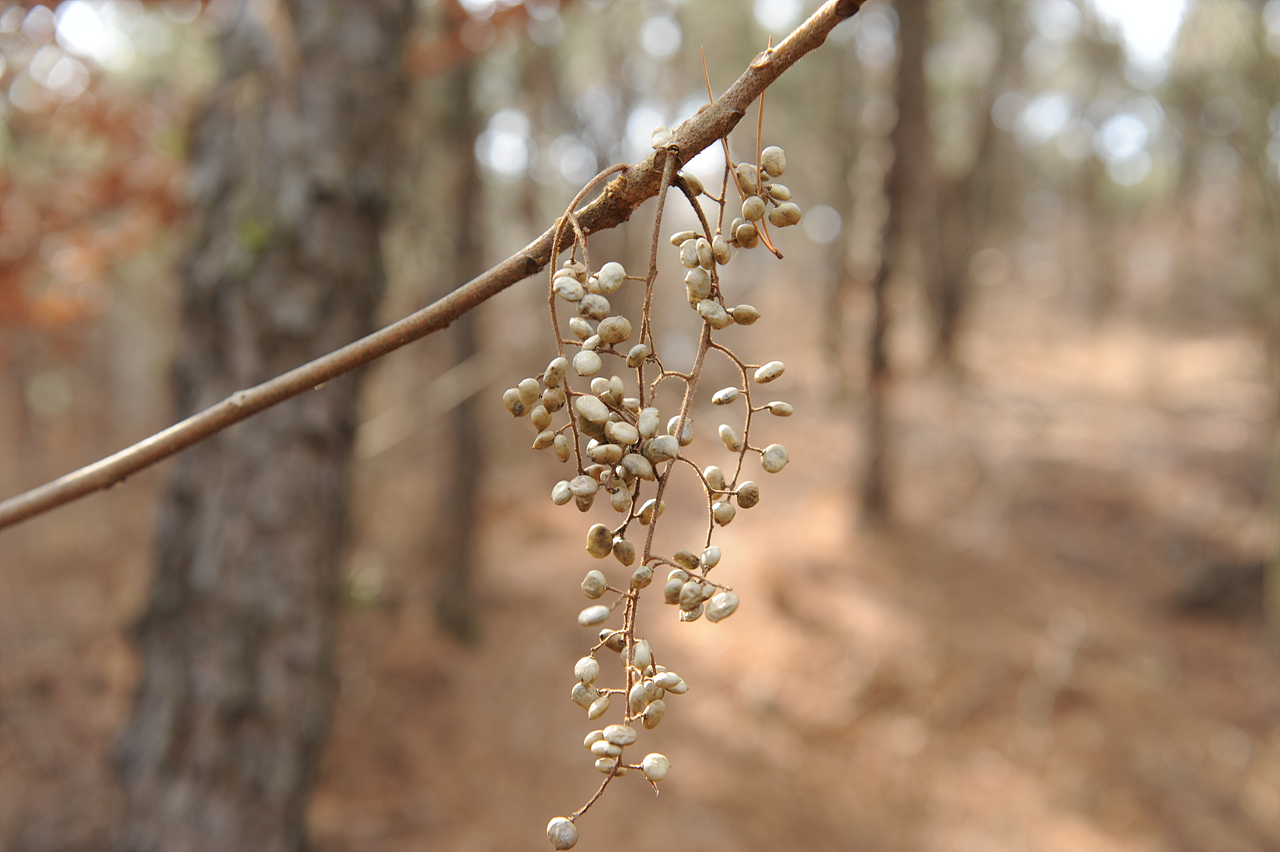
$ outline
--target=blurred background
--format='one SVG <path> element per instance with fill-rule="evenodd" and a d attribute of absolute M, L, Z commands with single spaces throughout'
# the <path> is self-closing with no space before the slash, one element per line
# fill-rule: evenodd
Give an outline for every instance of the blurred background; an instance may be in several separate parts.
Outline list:
<path fill-rule="evenodd" d="M 1273 474 L 1280 337 L 1280 0 L 873 0 L 768 91 L 761 143 L 783 145 L 802 224 L 773 234 L 783 262 L 757 250 L 726 267 L 729 300 L 757 305 L 764 319 L 724 337 L 748 362 L 786 361 L 778 392 L 797 412 L 762 428 L 791 449 L 791 466 L 763 484 L 762 505 L 716 535 L 742 608 L 723 624 L 678 624 L 671 610 L 641 612 L 642 633 L 692 687 L 642 743 L 674 764 L 659 799 L 639 780 L 622 778 L 581 822 L 580 848 L 991 850 L 1280 850 L 1280 720 L 1275 606 L 1268 620 L 1264 582 L 1277 545 Z M 568 699 L 573 661 L 591 646 L 577 623 L 586 518 L 546 499 L 562 470 L 500 406 L 501 390 L 540 372 L 554 352 L 541 279 L 512 287 L 451 328 L 383 359 L 364 373 L 336 649 L 336 708 L 305 818 L 313 849 L 542 848 L 545 821 L 585 803 L 600 780 L 580 739 L 592 726 Z M 199 195 L 188 165 L 197 121 L 220 76 L 217 41 L 240 13 L 275 21 L 275 2 L 69 0 L 53 4 L 0 2 L 0 496 L 9 497 L 124 447 L 171 423 L 170 363 L 179 345 L 180 262 Z M 388 284 L 378 314 L 388 322 L 423 306 L 537 237 L 599 168 L 644 157 L 655 125 L 674 127 L 707 101 L 702 61 L 716 94 L 819 5 L 813 0 L 419 0 L 402 62 L 408 88 L 382 246 Z M 129 637 L 149 595 L 158 500 L 171 460 L 117 487 L 0 533 L 0 850 L 95 850 L 114 842 L 125 806 L 110 758 L 142 671 Z M 655 306 L 661 347 L 677 363 L 693 354 L 698 326 L 679 294 L 673 252 L 659 257 L 670 292 Z M 592 258 L 645 268 L 653 218 L 648 204 L 625 227 L 591 238 Z M 668 511 L 658 549 L 687 546 L 704 521 Z M 724 155 L 714 149 L 687 167 L 718 188 Z M 755 112 L 730 139 L 736 160 L 753 157 Z M 694 221 L 677 210 L 664 233 Z M 717 422 L 705 399 L 694 421 Z"/>

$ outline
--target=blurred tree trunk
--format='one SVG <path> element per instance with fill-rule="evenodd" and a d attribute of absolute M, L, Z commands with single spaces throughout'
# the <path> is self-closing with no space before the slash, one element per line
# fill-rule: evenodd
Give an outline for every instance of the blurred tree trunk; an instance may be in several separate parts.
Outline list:
<path fill-rule="evenodd" d="M 459 639 L 471 643 L 478 638 L 479 625 L 473 590 L 478 489 L 482 465 L 477 397 L 473 393 L 462 400 L 450 413 L 441 451 L 446 493 L 434 522 L 439 547 L 430 559 L 440 565 L 441 583 L 435 603 L 440 622 Z M 439 226 L 452 229 L 443 279 L 449 285 L 470 279 L 484 270 L 482 187 L 474 150 L 480 128 L 473 97 L 475 62 L 462 64 L 446 73 L 446 100 L 440 124 L 439 142 L 447 168 L 444 178 L 451 183 L 444 197 L 454 200 L 452 214 Z M 475 312 L 469 312 L 454 323 L 450 331 L 455 363 L 461 363 L 479 352 Z"/>
<path fill-rule="evenodd" d="M 888 335 L 891 324 L 890 282 L 908 259 L 913 229 L 919 238 L 925 229 L 918 227 L 934 217 L 934 212 L 923 205 L 929 201 L 933 177 L 932 148 L 927 116 L 927 95 L 924 69 L 930 3 L 919 0 L 903 0 L 897 4 L 900 25 L 898 68 L 895 88 L 898 119 L 889 137 L 895 154 L 886 181 L 886 197 L 889 209 L 884 232 L 882 262 L 872 283 L 873 323 L 869 338 L 867 404 L 867 454 L 861 485 L 865 521 L 874 525 L 887 521 L 892 514 L 891 459 L 893 451 L 889 420 L 888 400 L 892 379 L 888 350 Z M 927 283 L 936 243 L 929 242 L 921 246 L 921 274 Z"/>
<path fill-rule="evenodd" d="M 329 721 L 334 681 L 332 656 L 341 558 L 346 537 L 351 448 L 356 416 L 357 381 L 351 375 L 213 437 L 181 455 L 159 512 L 155 578 L 135 634 L 144 667 L 133 713 L 117 744 L 117 765 L 129 800 L 122 843 L 128 850 L 303 850 L 307 799 Z M 195 134 L 192 179 L 197 222 L 185 264 L 174 388 L 181 417 L 370 332 L 384 279 L 379 241 L 399 112 L 406 98 L 399 65 L 412 10 L 409 0 L 290 0 L 284 3 L 246 3 L 229 12 L 220 47 L 222 76 Z"/>

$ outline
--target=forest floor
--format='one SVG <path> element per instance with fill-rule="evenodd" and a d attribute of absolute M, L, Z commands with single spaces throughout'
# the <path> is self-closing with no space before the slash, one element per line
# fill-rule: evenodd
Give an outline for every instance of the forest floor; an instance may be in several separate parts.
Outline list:
<path fill-rule="evenodd" d="M 789 468 L 762 481 L 763 501 L 716 536 L 726 556 L 716 573 L 742 595 L 740 612 L 722 623 L 679 624 L 672 609 L 650 603 L 640 620 L 660 659 L 692 686 L 636 748 L 667 753 L 674 767 L 658 798 L 640 778 L 621 778 L 581 822 L 580 850 L 967 850 L 1261 852 L 1280 849 L 1280 687 L 1261 618 L 1258 563 L 1275 541 L 1264 498 L 1275 407 L 1259 346 L 1240 333 L 1171 332 L 1116 319 L 1094 329 L 1062 322 L 1057 311 L 1029 296 L 992 301 L 965 342 L 963 382 L 919 369 L 904 374 L 894 390 L 896 521 L 876 529 L 862 521 L 851 485 L 861 452 L 856 394 L 840 394 L 820 351 L 776 337 L 791 383 L 777 383 L 798 414 L 761 426 L 792 449 Z M 528 424 L 502 422 L 494 392 L 476 595 L 484 635 L 470 648 L 445 635 L 433 622 L 430 526 L 430 431 L 362 466 L 350 573 L 355 593 L 343 611 L 339 649 L 340 701 L 310 814 L 316 850 L 545 849 L 544 824 L 583 805 L 601 780 L 580 740 L 594 726 L 568 699 L 574 662 L 591 644 L 578 624 L 585 526 L 595 519 L 544 499 L 558 474 L 554 462 L 524 449 Z M 138 673 L 126 633 L 146 594 L 151 509 L 162 470 L 0 534 L 0 850 L 101 850 L 119 816 L 108 756 Z M 672 541 L 698 541 L 701 520 L 667 514 Z M 15 444 L 0 463 L 17 469 Z"/>

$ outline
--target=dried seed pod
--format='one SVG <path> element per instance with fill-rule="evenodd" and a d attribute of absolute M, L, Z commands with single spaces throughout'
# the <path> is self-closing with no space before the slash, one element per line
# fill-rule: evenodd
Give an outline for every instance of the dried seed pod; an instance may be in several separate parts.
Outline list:
<path fill-rule="evenodd" d="M 638 415 L 641 409 L 640 401 L 638 398 L 630 397 L 624 397 L 622 400 L 623 407 L 633 415 L 639 416 Z"/>
<path fill-rule="evenodd" d="M 653 149 L 662 149 L 673 143 L 674 139 L 674 134 L 667 128 L 661 125 L 653 129 L 651 136 L 651 141 Z"/>
<path fill-rule="evenodd" d="M 572 333 L 580 340 L 585 341 L 594 335 L 594 328 L 585 320 L 576 316 L 569 319 L 569 326 Z"/>
<path fill-rule="evenodd" d="M 669 693 L 678 695 L 686 693 L 689 689 L 688 685 L 684 680 L 680 680 L 680 682 L 673 686 L 668 687 L 664 687 L 665 691 Z"/>
<path fill-rule="evenodd" d="M 511 414 L 515 417 L 522 417 L 529 413 L 531 406 L 524 402 L 521 397 L 519 389 L 515 388 L 509 388 L 503 394 L 502 400 L 504 405 Z"/>
<path fill-rule="evenodd" d="M 567 435 L 561 433 L 555 435 L 554 442 L 554 451 L 557 458 L 562 463 L 567 462 L 571 454 L 571 444 Z"/>
<path fill-rule="evenodd" d="M 732 452 L 739 452 L 743 449 L 743 444 L 732 427 L 727 424 L 721 424 L 718 430 L 719 436 L 726 447 Z"/>
<path fill-rule="evenodd" d="M 709 570 L 715 567 L 719 564 L 721 557 L 721 551 L 718 546 L 712 545 L 705 548 L 699 559 L 699 565 L 701 569 Z"/>
<path fill-rule="evenodd" d="M 531 378 L 527 378 L 520 381 L 517 386 L 518 393 L 521 400 L 528 406 L 532 406 L 540 398 L 541 392 L 541 384 L 535 379 Z"/>
<path fill-rule="evenodd" d="M 661 699 L 656 699 L 648 704 L 643 712 L 642 719 L 642 723 L 645 729 L 653 730 L 660 723 L 665 714 L 667 708 L 665 702 Z"/>
<path fill-rule="evenodd" d="M 589 511 L 593 504 L 595 495 L 594 493 L 586 496 L 575 496 L 574 498 L 575 506 L 583 513 Z"/>
<path fill-rule="evenodd" d="M 773 183 L 764 187 L 771 197 L 780 202 L 785 202 L 790 200 L 792 196 L 790 189 L 786 186 L 778 183 Z"/>
<path fill-rule="evenodd" d="M 656 481 L 656 475 L 651 463 L 641 455 L 634 453 L 630 453 L 623 456 L 620 464 L 633 478 L 637 477 L 649 481 Z"/>
<path fill-rule="evenodd" d="M 587 268 L 581 261 L 570 259 L 564 262 L 561 269 L 556 274 L 570 274 L 577 278 L 580 282 L 585 282 L 587 277 Z"/>
<path fill-rule="evenodd" d="M 563 817 L 556 817 L 550 821 L 547 827 L 547 836 L 555 850 L 559 852 L 573 848 L 578 840 L 578 831 L 573 822 Z"/>
<path fill-rule="evenodd" d="M 672 605 L 678 604 L 681 591 L 686 580 L 676 577 L 668 579 L 663 589 L 665 603 Z"/>
<path fill-rule="evenodd" d="M 715 595 L 710 599 L 706 614 L 709 622 L 717 622 L 732 615 L 738 607 L 740 601 L 734 592 L 724 591 Z"/>
<path fill-rule="evenodd" d="M 735 387 L 728 387 L 716 392 L 712 397 L 713 404 L 718 405 L 727 405 L 735 401 L 740 394 L 740 390 Z"/>
<path fill-rule="evenodd" d="M 730 260 L 732 256 L 732 250 L 730 244 L 722 234 L 716 234 L 711 243 L 714 258 L 717 263 L 721 265 L 727 264 Z"/>
<path fill-rule="evenodd" d="M 607 589 L 607 583 L 603 573 L 595 569 L 589 570 L 581 584 L 581 588 L 585 596 L 589 599 L 595 600 L 603 596 Z"/>
<path fill-rule="evenodd" d="M 705 604 L 699 603 L 694 610 L 685 610 L 681 609 L 679 613 L 679 620 L 683 623 L 693 622 L 699 619 L 704 613 Z"/>
<path fill-rule="evenodd" d="M 544 430 L 537 435 L 531 447 L 536 450 L 542 450 L 553 446 L 556 437 L 555 433 L 549 430 Z"/>
<path fill-rule="evenodd" d="M 645 344 L 637 344 L 630 349 L 627 355 L 626 362 L 627 366 L 633 368 L 639 367 L 651 354 L 651 350 L 649 346 Z"/>
<path fill-rule="evenodd" d="M 698 237 L 696 241 L 695 245 L 699 266 L 705 270 L 709 270 L 713 268 L 715 261 L 710 242 L 704 237 Z"/>
<path fill-rule="evenodd" d="M 760 317 L 759 311 L 753 306 L 744 304 L 732 308 L 728 311 L 734 322 L 740 325 L 748 326 L 756 322 Z"/>
<path fill-rule="evenodd" d="M 640 437 L 647 439 L 654 437 L 657 433 L 660 423 L 660 417 L 658 408 L 649 407 L 642 410 L 638 416 L 637 421 L 637 427 Z"/>
<path fill-rule="evenodd" d="M 615 724 L 607 726 L 603 730 L 603 735 L 605 740 L 619 746 L 625 746 L 630 745 L 636 741 L 637 737 L 637 733 L 631 726 Z"/>
<path fill-rule="evenodd" d="M 785 370 L 785 365 L 780 361 L 772 361 L 755 370 L 754 379 L 757 383 L 762 384 L 773 381 L 782 375 Z"/>
<path fill-rule="evenodd" d="M 802 212 L 798 205 L 789 201 L 781 204 L 769 212 L 769 222 L 776 227 L 788 227 L 799 223 L 802 218 Z"/>
<path fill-rule="evenodd" d="M 636 641 L 634 648 L 633 661 L 633 665 L 642 671 L 650 666 L 652 659 L 652 655 L 650 643 L 647 639 L 641 639 Z"/>
<path fill-rule="evenodd" d="M 643 683 L 636 683 L 630 690 L 628 694 L 628 708 L 632 714 L 640 712 L 645 705 L 646 690 Z"/>
<path fill-rule="evenodd" d="M 555 505 L 566 505 L 574 496 L 570 488 L 570 482 L 562 480 L 558 482 L 553 487 L 551 496 Z"/>
<path fill-rule="evenodd" d="M 631 494 L 626 488 L 619 488 L 614 491 L 610 492 L 610 503 L 612 508 L 619 513 L 627 513 L 632 505 L 633 499 Z"/>
<path fill-rule="evenodd" d="M 768 446 L 761 453 L 761 462 L 762 466 L 766 472 L 773 473 L 781 471 L 789 461 L 789 453 L 783 445 L 774 443 Z"/>
<path fill-rule="evenodd" d="M 578 418 L 578 426 L 581 433 L 589 438 L 593 438 L 599 441 L 604 441 L 604 424 L 582 418 Z"/>
<path fill-rule="evenodd" d="M 677 439 L 670 435 L 662 435 L 646 441 L 643 446 L 641 452 L 652 464 L 656 465 L 676 458 L 679 453 L 679 445 Z"/>
<path fill-rule="evenodd" d="M 651 753 L 644 758 L 641 765 L 644 777 L 651 782 L 656 783 L 662 781 L 668 774 L 671 766 L 668 758 L 659 753 Z M 559 848 L 570 848 L 568 847 L 556 847 Z"/>
<path fill-rule="evenodd" d="M 562 382 L 567 372 L 568 366 L 568 361 L 562 357 L 557 357 L 550 362 L 544 372 L 543 381 L 547 388 L 558 387 Z"/>
<path fill-rule="evenodd" d="M 696 239 L 689 239 L 680 245 L 680 259 L 682 264 L 687 268 L 692 269 L 699 266 L 697 252 L 697 244 Z"/>
<path fill-rule="evenodd" d="M 605 629 L 599 633 L 599 638 L 606 648 L 616 653 L 620 652 L 625 647 L 626 641 L 626 634 L 622 631 L 616 631 Z"/>
<path fill-rule="evenodd" d="M 593 334 L 582 341 L 582 350 L 595 352 L 601 348 L 603 342 L 598 334 Z"/>
<path fill-rule="evenodd" d="M 586 395 L 582 395 L 575 398 L 574 407 L 581 418 L 603 425 L 609 421 L 609 409 L 602 401 L 595 397 Z"/>
<path fill-rule="evenodd" d="M 692 443 L 694 437 L 693 428 L 693 419 L 691 415 L 684 418 L 684 425 L 677 437 L 679 446 L 687 446 Z M 671 436 L 676 436 L 677 429 L 679 426 L 680 418 L 678 415 L 669 419 L 667 426 L 667 433 Z"/>
<path fill-rule="evenodd" d="M 670 240 L 671 244 L 680 248 L 687 240 L 695 240 L 698 236 L 698 232 L 691 230 L 684 230 L 671 235 Z"/>
<path fill-rule="evenodd" d="M 615 444 L 609 443 L 597 443 L 593 441 L 593 446 L 589 446 L 587 452 L 588 457 L 594 462 L 601 464 L 613 465 L 619 462 L 624 453 L 623 448 Z"/>
<path fill-rule="evenodd" d="M 545 406 L 540 403 L 533 406 L 530 413 L 531 421 L 536 429 L 540 430 L 545 430 L 551 425 L 552 419 Z M 540 399 L 542 394 L 540 394 L 534 399 Z"/>
<path fill-rule="evenodd" d="M 608 619 L 611 613 L 609 607 L 602 605 L 597 605 L 583 609 L 578 616 L 578 621 L 581 626 L 588 627 L 595 626 L 601 624 Z M 583 708 L 585 709 L 590 704 L 589 700 Z M 596 696 L 592 696 L 592 701 Z"/>
<path fill-rule="evenodd" d="M 612 405 L 616 406 L 622 403 L 625 388 L 622 378 L 614 374 L 609 381 L 608 402 Z"/>
<path fill-rule="evenodd" d="M 620 263 L 611 261 L 603 265 L 597 275 L 598 286 L 602 294 L 612 294 L 620 288 L 626 276 L 625 269 Z"/>
<path fill-rule="evenodd" d="M 738 226 L 734 233 L 738 244 L 745 249 L 750 249 L 756 247 L 759 242 L 759 233 L 753 222 L 745 222 Z"/>
<path fill-rule="evenodd" d="M 689 579 L 688 575 L 697 571 L 699 567 L 699 558 L 691 551 L 684 549 L 676 551 L 673 555 L 673 561 L 680 566 L 687 573 L 684 577 L 685 581 Z M 676 574 L 673 570 L 672 575 Z"/>
<path fill-rule="evenodd" d="M 712 509 L 712 515 L 715 523 L 721 526 L 727 526 L 734 518 L 736 514 L 736 509 L 732 502 L 725 501 L 714 502 Z"/>
<path fill-rule="evenodd" d="M 780 401 L 774 401 L 767 404 L 765 407 L 771 414 L 781 417 L 788 417 L 792 415 L 794 411 L 793 407 L 788 403 Z"/>
<path fill-rule="evenodd" d="M 554 412 L 563 408 L 567 401 L 567 397 L 564 391 L 558 387 L 548 388 L 543 392 L 542 399 L 542 405 L 550 412 Z"/>
<path fill-rule="evenodd" d="M 786 159 L 784 150 L 777 146 L 768 146 L 760 152 L 760 164 L 770 177 L 779 177 L 786 171 Z"/>
<path fill-rule="evenodd" d="M 653 682 L 659 687 L 665 690 L 672 688 L 682 680 L 679 675 L 670 671 L 664 671 L 657 674 L 653 677 Z"/>
<path fill-rule="evenodd" d="M 590 732 L 585 736 L 583 744 L 586 749 L 590 750 L 595 743 L 603 740 L 604 738 L 602 729 L 597 729 Z"/>
<path fill-rule="evenodd" d="M 616 757 L 622 754 L 622 748 L 605 740 L 599 740 L 590 746 L 590 751 L 598 757 Z"/>
<path fill-rule="evenodd" d="M 756 167 L 752 163 L 742 162 L 735 167 L 734 176 L 739 188 L 744 195 L 752 195 L 756 193 L 759 182 Z"/>
<path fill-rule="evenodd" d="M 606 775 L 613 774 L 621 775 L 625 773 L 625 768 L 619 767 L 616 772 L 614 770 L 618 763 L 618 758 L 614 757 L 600 757 L 595 762 L 595 766 L 601 773 Z"/>
<path fill-rule="evenodd" d="M 688 186 L 691 193 L 696 196 L 701 194 L 704 190 L 703 184 L 697 176 L 690 172 L 680 171 L 677 175 L 684 180 Z"/>
<path fill-rule="evenodd" d="M 602 524 L 595 524 L 588 530 L 586 548 L 589 554 L 596 558 L 604 558 L 612 552 L 613 542 L 613 535 L 609 528 Z"/>
<path fill-rule="evenodd" d="M 578 682 L 574 684 L 571 693 L 571 700 L 584 709 L 588 709 L 593 701 L 600 696 L 596 688 Z"/>
<path fill-rule="evenodd" d="M 703 477 L 706 481 L 708 487 L 715 491 L 724 491 L 726 487 L 726 480 L 723 472 L 718 466 L 708 466 L 703 471 Z"/>
<path fill-rule="evenodd" d="M 647 526 L 665 511 L 665 501 L 658 503 L 656 498 L 651 498 L 642 506 L 637 518 L 641 524 Z"/>
<path fill-rule="evenodd" d="M 582 497 L 592 495 L 598 490 L 600 483 L 592 477 L 584 474 L 575 477 L 568 482 L 568 487 L 573 496 Z"/>
<path fill-rule="evenodd" d="M 569 302 L 579 302 L 587 293 L 585 287 L 572 276 L 557 274 L 553 283 L 552 288 L 556 295 Z"/>
<path fill-rule="evenodd" d="M 712 289 L 712 279 L 707 270 L 699 266 L 688 271 L 685 276 L 686 292 L 690 301 L 695 304 L 709 296 Z"/>
<path fill-rule="evenodd" d="M 643 589 L 648 587 L 651 583 L 654 575 L 653 568 L 648 565 L 640 565 L 633 573 L 630 583 L 630 587 L 634 589 Z"/>
<path fill-rule="evenodd" d="M 629 541 L 623 538 L 615 537 L 612 544 L 612 553 L 617 560 L 624 566 L 630 566 L 635 562 L 636 556 L 635 546 Z"/>
<path fill-rule="evenodd" d="M 592 656 L 586 656 L 579 659 L 575 665 L 574 672 L 579 681 L 588 686 L 592 685 L 598 678 L 600 671 L 600 666 L 598 661 Z"/>
<path fill-rule="evenodd" d="M 593 320 L 602 320 L 610 314 L 611 308 L 609 302 L 604 296 L 596 294 L 587 294 L 578 303 L 578 312 L 581 317 Z"/>
<path fill-rule="evenodd" d="M 601 376 L 597 376 L 591 380 L 590 385 L 591 393 L 598 397 L 601 397 L 608 393 L 610 388 L 608 378 Z"/>
<path fill-rule="evenodd" d="M 576 354 L 573 359 L 573 367 L 575 371 L 579 376 L 588 377 L 596 375 L 603 366 L 600 356 L 593 351 L 584 349 Z"/>
<path fill-rule="evenodd" d="M 752 194 L 745 199 L 742 205 L 742 217 L 749 222 L 755 222 L 760 220 L 764 217 L 766 210 L 766 204 L 758 195 Z"/>
<path fill-rule="evenodd" d="M 593 720 L 601 718 L 608 710 L 610 706 L 610 700 L 608 695 L 602 695 L 592 703 L 588 709 L 588 719 Z"/>
<path fill-rule="evenodd" d="M 759 486 L 753 481 L 746 481 L 739 486 L 736 493 L 737 501 L 740 508 L 749 509 L 758 504 L 760 496 Z"/>
<path fill-rule="evenodd" d="M 632 333 L 631 323 L 623 316 L 609 316 L 600 322 L 597 332 L 601 338 L 606 344 L 615 345 L 622 343 L 629 339 Z"/>
<path fill-rule="evenodd" d="M 691 579 L 683 585 L 679 597 L 679 605 L 681 609 L 686 611 L 691 610 L 701 603 L 703 599 L 701 582 L 696 579 Z"/>
<path fill-rule="evenodd" d="M 631 445 L 637 443 L 640 439 L 640 433 L 636 426 L 624 421 L 610 422 L 605 425 L 605 435 L 611 440 L 622 445 Z"/>

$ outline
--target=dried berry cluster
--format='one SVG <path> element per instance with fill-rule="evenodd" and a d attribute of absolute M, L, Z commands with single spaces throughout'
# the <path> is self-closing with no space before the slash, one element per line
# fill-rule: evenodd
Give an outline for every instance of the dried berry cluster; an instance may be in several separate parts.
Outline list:
<path fill-rule="evenodd" d="M 589 570 L 580 588 L 593 602 L 610 596 L 610 603 L 587 606 L 577 617 L 583 627 L 603 626 L 622 605 L 621 629 L 603 628 L 598 641 L 575 666 L 571 698 L 595 721 L 608 713 L 615 700 L 624 707 L 622 722 L 589 732 L 584 743 L 606 778 L 593 798 L 571 816 L 553 818 L 546 831 L 555 849 L 570 849 L 577 841 L 576 819 L 595 802 L 612 779 L 636 769 L 656 788 L 671 766 L 665 755 L 650 753 L 639 763 L 626 763 L 623 753 L 638 740 L 636 727 L 655 728 L 667 712 L 666 696 L 683 694 L 689 687 L 680 676 L 658 664 L 649 642 L 636 633 L 639 594 L 653 583 L 655 572 L 670 569 L 662 586 L 664 603 L 677 607 L 680 621 L 718 621 L 733 614 L 740 602 L 732 589 L 708 577 L 721 560 L 721 549 L 711 543 L 715 528 L 732 522 L 738 509 L 750 509 L 760 501 L 760 486 L 742 478 L 746 455 L 756 454 L 764 471 L 776 474 L 790 459 L 783 445 L 752 446 L 752 417 L 762 411 L 786 418 L 793 408 L 783 401 L 755 405 L 752 386 L 767 384 L 784 374 L 782 361 L 750 365 L 713 339 L 713 333 L 732 324 L 751 325 L 761 316 L 750 304 L 727 307 L 718 272 L 739 251 L 770 243 L 766 221 L 780 228 L 797 223 L 802 215 L 786 186 L 773 182 L 786 168 L 782 148 L 766 147 L 754 163 L 733 164 L 727 159 L 720 199 L 706 192 L 695 176 L 674 172 L 676 150 L 665 127 L 654 131 L 654 147 L 668 154 L 646 277 L 628 276 L 620 263 L 608 262 L 592 271 L 585 237 L 569 208 L 559 232 L 574 229 L 571 257 L 551 276 L 549 305 L 559 353 L 538 377 L 527 378 L 503 394 L 503 403 L 513 416 L 530 418 L 538 432 L 532 447 L 553 450 L 560 462 L 573 464 L 577 474 L 556 483 L 550 496 L 558 506 L 572 502 L 584 513 L 604 494 L 617 516 L 613 524 L 595 523 L 587 530 L 586 551 L 597 560 L 611 556 L 632 572 L 625 582 L 611 586 L 602 570 Z M 681 231 L 670 238 L 678 250 L 689 305 L 704 320 L 694 365 L 685 373 L 666 368 L 655 348 L 650 309 L 656 281 L 659 236 L 667 189 L 678 186 L 697 213 L 702 230 Z M 732 406 L 741 398 L 745 409 L 739 426 L 719 424 L 718 438 L 736 458 L 731 476 L 717 466 L 700 467 L 685 454 L 695 438 L 690 409 L 707 353 L 720 351 L 742 375 L 740 385 L 720 389 L 710 399 L 717 406 Z M 701 547 L 665 555 L 652 552 L 653 533 L 665 508 L 663 496 L 670 473 L 682 464 L 698 475 L 706 494 L 707 532 Z M 638 330 L 629 319 L 614 312 L 609 299 L 630 281 L 644 283 L 645 296 Z M 658 386 L 669 379 L 684 383 L 681 409 L 665 419 L 654 403 Z M 599 685 L 601 650 L 620 655 L 624 679 L 618 688 Z M 731 176 L 742 199 L 741 216 L 723 228 Z M 699 201 L 704 195 L 720 208 L 714 232 Z M 566 304 L 573 310 L 564 336 L 557 310 Z M 614 364 L 631 380 L 605 369 Z"/>

